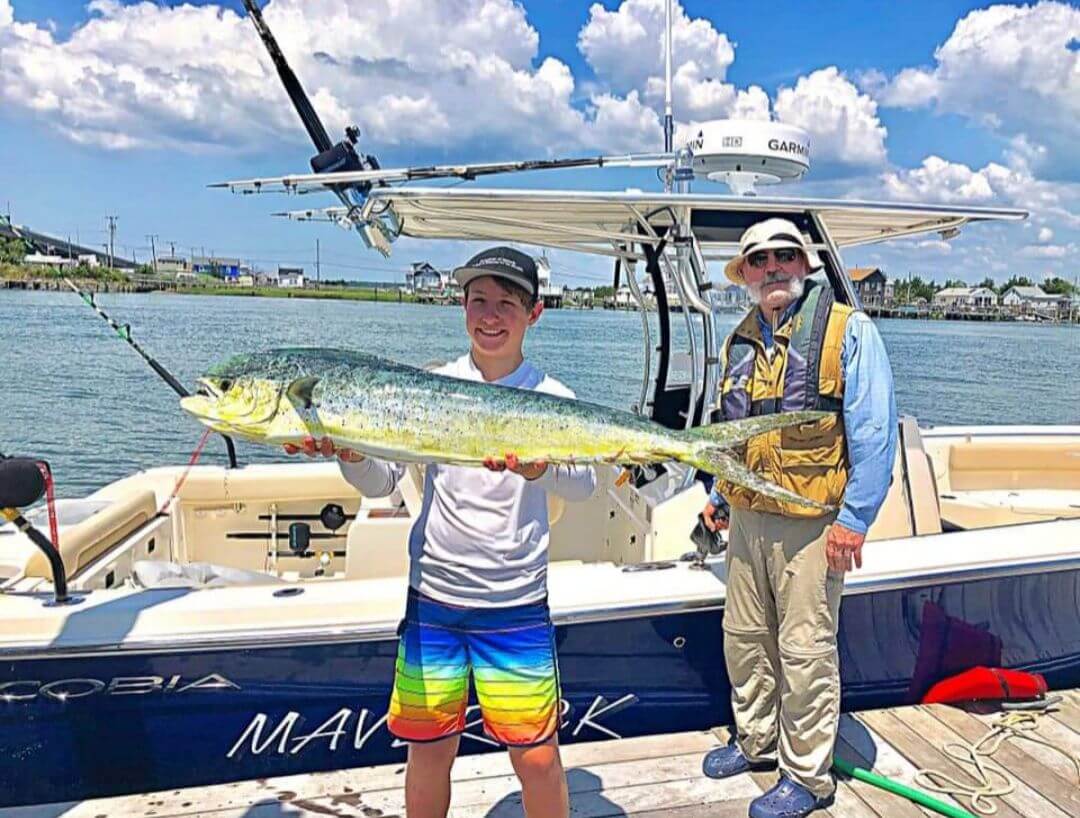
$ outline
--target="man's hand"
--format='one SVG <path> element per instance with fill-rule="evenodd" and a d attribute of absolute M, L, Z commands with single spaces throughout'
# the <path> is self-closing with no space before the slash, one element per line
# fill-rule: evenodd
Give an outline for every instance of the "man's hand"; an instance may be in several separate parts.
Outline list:
<path fill-rule="evenodd" d="M 834 523 L 828 531 L 826 545 L 826 555 L 828 564 L 831 569 L 842 573 L 852 570 L 852 563 L 854 559 L 854 568 L 861 568 L 862 564 L 861 551 L 866 535 L 857 533 L 839 524 Z"/>
<path fill-rule="evenodd" d="M 717 509 L 711 502 L 707 502 L 702 512 L 702 517 L 706 526 L 711 532 L 715 532 L 728 529 L 729 521 L 726 517 L 716 517 Z"/>
<path fill-rule="evenodd" d="M 287 454 L 292 455 L 302 452 L 310 458 L 321 456 L 327 458 L 335 456 L 341 461 L 355 463 L 360 462 L 365 458 L 362 454 L 347 448 L 336 448 L 331 438 L 326 436 L 317 442 L 311 436 L 304 438 L 300 446 L 287 443 L 282 446 Z"/>
<path fill-rule="evenodd" d="M 484 459 L 483 465 L 490 470 L 500 472 L 508 469 L 528 480 L 535 480 L 542 476 L 547 470 L 547 463 L 543 461 L 538 461 L 530 463 L 522 463 L 515 453 L 506 453 L 503 459 L 489 457 Z"/>

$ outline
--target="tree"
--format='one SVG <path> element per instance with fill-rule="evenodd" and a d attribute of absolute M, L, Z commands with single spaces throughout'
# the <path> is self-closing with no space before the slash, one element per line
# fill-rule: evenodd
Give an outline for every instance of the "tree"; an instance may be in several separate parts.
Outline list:
<path fill-rule="evenodd" d="M 1024 276 L 1012 275 L 1002 286 L 1000 292 L 1003 293 L 1014 287 L 1028 287 L 1035 286 L 1033 281 Z"/>
<path fill-rule="evenodd" d="M 1075 292 L 1080 292 L 1076 287 L 1066 280 L 1056 276 L 1046 278 L 1041 286 L 1044 291 L 1048 294 L 1059 294 L 1071 296 Z"/>
<path fill-rule="evenodd" d="M 991 290 L 997 292 L 996 284 L 993 278 L 988 276 L 982 280 L 978 286 L 982 288 L 986 288 Z"/>
<path fill-rule="evenodd" d="M 593 289 L 593 296 L 597 301 L 614 295 L 614 288 L 610 286 L 601 286 Z"/>
<path fill-rule="evenodd" d="M 30 249 L 27 243 L 23 239 L 15 237 L 7 238 L 0 237 L 0 262 L 15 264 L 22 264 Z"/>
<path fill-rule="evenodd" d="M 966 282 L 958 279 L 947 279 L 944 285 L 944 288 L 964 288 L 968 286 Z"/>

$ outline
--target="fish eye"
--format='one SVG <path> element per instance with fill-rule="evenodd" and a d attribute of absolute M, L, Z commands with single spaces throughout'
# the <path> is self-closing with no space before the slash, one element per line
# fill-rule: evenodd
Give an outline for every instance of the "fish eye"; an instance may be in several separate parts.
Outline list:
<path fill-rule="evenodd" d="M 222 379 L 219 383 L 219 387 L 222 392 L 228 392 L 232 388 L 234 381 L 231 379 Z"/>

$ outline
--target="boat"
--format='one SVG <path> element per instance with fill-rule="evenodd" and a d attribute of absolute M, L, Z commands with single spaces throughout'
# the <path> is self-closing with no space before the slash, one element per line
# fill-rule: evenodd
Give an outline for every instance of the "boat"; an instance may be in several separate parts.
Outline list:
<path fill-rule="evenodd" d="M 230 466 L 182 465 L 146 468 L 81 498 L 54 502 L 58 537 L 32 536 L 13 525 L 0 527 L 0 754 L 0 806 L 48 803 L 403 761 L 406 748 L 386 731 L 385 721 L 407 585 L 407 536 L 421 505 L 422 467 L 410 466 L 395 495 L 361 498 L 331 461 L 240 466 L 230 446 Z M 1039 672 L 1051 689 L 1080 686 L 1080 426 L 968 426 L 925 428 L 905 416 L 887 498 L 864 548 L 864 565 L 846 579 L 839 629 L 843 707 L 849 711 L 915 702 L 938 680 L 977 665 Z M 378 166 L 338 173 L 322 183 L 345 201 L 334 215 L 383 251 L 399 236 L 423 240 L 481 240 L 607 256 L 631 289 L 641 313 L 645 363 L 634 411 L 678 429 L 710 421 L 718 389 L 715 361 L 722 340 L 715 324 L 707 264 L 733 256 L 740 232 L 759 218 L 779 215 L 798 224 L 826 264 L 820 278 L 844 304 L 859 305 L 840 253 L 845 248 L 901 237 L 955 233 L 978 222 L 1022 219 L 1018 210 L 696 193 L 680 180 L 674 190 L 649 193 L 377 186 Z M 586 503 L 548 502 L 551 527 L 549 589 L 562 681 L 560 741 L 566 743 L 708 728 L 732 719 L 721 641 L 726 582 L 723 557 L 696 549 L 689 535 L 707 495 L 692 469 L 666 464 L 629 470 L 599 469 L 597 493 Z M 462 752 L 495 751 L 472 704 Z M 655 338 L 638 281 L 639 270 L 651 282 L 657 307 Z M 48 529 L 49 503 L 26 513 L 34 532 Z M 294 177 L 292 187 L 320 183 Z"/>

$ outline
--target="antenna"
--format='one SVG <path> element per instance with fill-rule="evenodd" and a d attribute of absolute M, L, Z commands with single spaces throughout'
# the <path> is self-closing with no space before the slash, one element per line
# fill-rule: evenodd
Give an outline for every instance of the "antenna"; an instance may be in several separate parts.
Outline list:
<path fill-rule="evenodd" d="M 666 0 L 665 7 L 665 20 L 666 24 L 665 39 L 665 104 L 664 127 L 664 151 L 669 154 L 672 150 L 673 141 L 672 79 L 672 0 Z"/>

